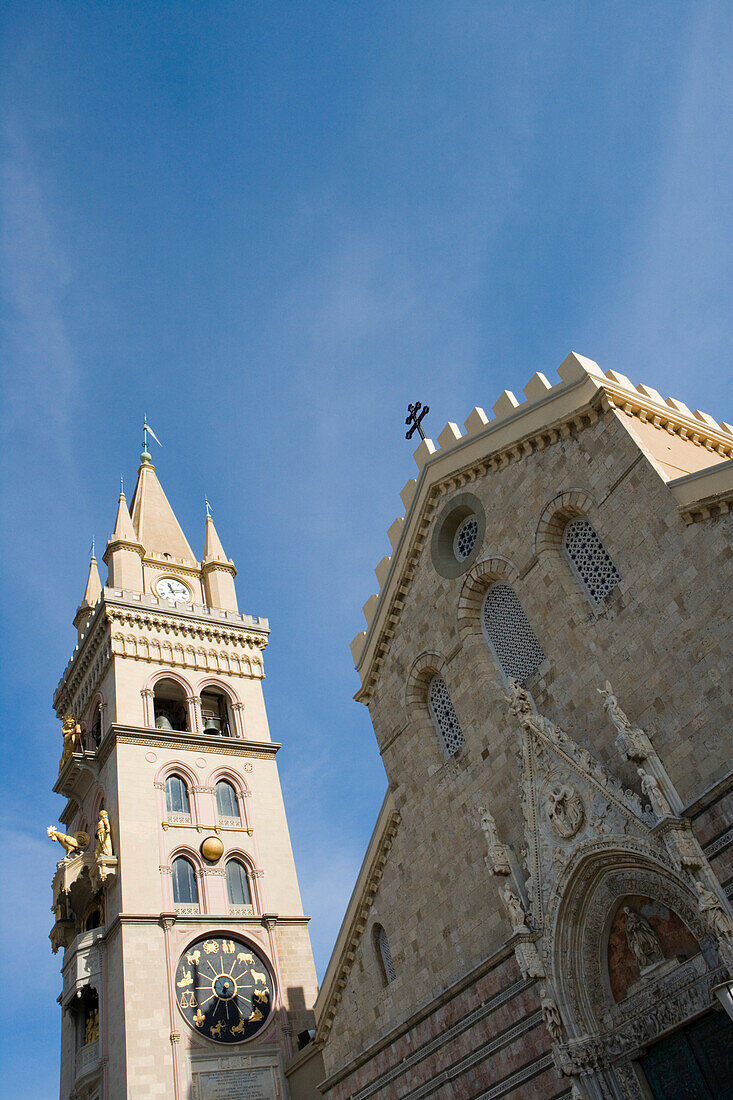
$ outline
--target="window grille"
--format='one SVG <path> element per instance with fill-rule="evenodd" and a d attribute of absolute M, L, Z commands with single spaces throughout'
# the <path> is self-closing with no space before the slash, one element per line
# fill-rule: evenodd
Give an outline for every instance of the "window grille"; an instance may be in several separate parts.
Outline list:
<path fill-rule="evenodd" d="M 392 957 L 388 938 L 384 928 L 378 924 L 375 929 L 375 939 L 382 963 L 383 972 L 386 984 L 393 982 L 396 978 L 396 971 Z"/>
<path fill-rule="evenodd" d="M 216 795 L 217 815 L 219 819 L 232 819 L 238 823 L 240 819 L 239 809 L 235 789 L 229 782 L 222 780 L 216 784 Z"/>
<path fill-rule="evenodd" d="M 453 547 L 455 556 L 458 561 L 462 562 L 466 560 L 474 549 L 478 533 L 478 521 L 476 515 L 469 515 L 460 524 L 455 534 Z"/>
<path fill-rule="evenodd" d="M 174 903 L 178 905 L 190 905 L 198 903 L 198 893 L 194 869 L 191 863 L 184 856 L 174 859 L 172 866 L 172 879 Z"/>
<path fill-rule="evenodd" d="M 429 708 L 434 723 L 444 745 L 447 755 L 453 755 L 466 743 L 445 682 L 442 677 L 437 676 L 432 679 L 429 689 Z"/>
<path fill-rule="evenodd" d="M 583 584 L 592 603 L 598 605 L 621 580 L 620 574 L 591 524 L 583 516 L 567 522 L 563 534 L 563 547 L 574 570 Z"/>
<path fill-rule="evenodd" d="M 242 863 L 237 860 L 229 860 L 226 865 L 226 880 L 229 905 L 238 907 L 247 906 L 251 907 L 252 899 L 246 869 Z"/>
<path fill-rule="evenodd" d="M 507 678 L 523 682 L 536 670 L 544 659 L 544 654 L 512 586 L 506 583 L 496 583 L 488 589 L 484 602 L 482 614 L 483 629 L 492 650 L 502 670 Z"/>
<path fill-rule="evenodd" d="M 190 815 L 190 811 L 187 787 L 184 780 L 179 775 L 173 775 L 168 777 L 165 784 L 166 796 L 166 805 L 168 814 L 179 814 Z"/>

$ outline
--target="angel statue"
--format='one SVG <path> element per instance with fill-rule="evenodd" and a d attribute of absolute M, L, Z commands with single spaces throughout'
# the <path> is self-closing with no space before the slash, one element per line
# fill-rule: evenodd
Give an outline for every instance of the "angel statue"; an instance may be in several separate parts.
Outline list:
<path fill-rule="evenodd" d="M 53 826 L 47 827 L 47 834 L 51 839 L 59 842 L 64 849 L 67 856 L 74 856 L 88 847 L 90 840 L 89 834 L 83 831 L 79 831 L 73 835 L 64 834 Z"/>

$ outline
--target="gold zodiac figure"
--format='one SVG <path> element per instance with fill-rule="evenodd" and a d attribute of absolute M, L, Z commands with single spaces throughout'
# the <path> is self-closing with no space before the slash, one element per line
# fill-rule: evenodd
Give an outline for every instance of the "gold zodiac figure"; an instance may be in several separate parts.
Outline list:
<path fill-rule="evenodd" d="M 200 953 L 197 949 L 196 951 L 186 954 L 186 958 L 187 962 L 191 965 L 198 965 L 200 958 Z"/>
<path fill-rule="evenodd" d="M 193 1018 L 195 1024 L 197 1028 L 201 1028 L 205 1021 L 205 1017 L 199 1007 L 196 1013 Z"/>
<path fill-rule="evenodd" d="M 248 1022 L 258 1022 L 263 1019 L 263 1015 L 259 1008 L 254 1006 L 252 1012 L 248 1018 Z"/>
<path fill-rule="evenodd" d="M 250 973 L 254 980 L 255 984 L 260 983 L 266 986 L 267 979 L 266 974 L 259 972 L 254 969 L 250 969 Z"/>
<path fill-rule="evenodd" d="M 193 991 L 187 991 L 182 994 L 180 1004 L 180 1008 L 186 1008 L 197 1007 L 197 1002 Z"/>
<path fill-rule="evenodd" d="M 184 988 L 193 984 L 193 977 L 191 971 L 185 971 L 181 980 L 176 983 L 179 988 Z"/>
<path fill-rule="evenodd" d="M 263 1004 L 267 1003 L 269 999 L 269 993 L 267 989 L 262 990 L 255 990 L 253 993 L 253 999 Z"/>
<path fill-rule="evenodd" d="M 206 954 L 210 954 L 218 951 L 218 944 L 213 940 L 206 940 L 203 945 L 203 949 Z"/>
<path fill-rule="evenodd" d="M 230 1029 L 232 1035 L 244 1033 L 245 1023 L 244 1018 L 241 1018 L 239 1023 L 235 1025 Z"/>
<path fill-rule="evenodd" d="M 224 940 L 222 943 L 222 953 L 234 953 L 235 949 L 235 945 L 233 941 L 229 940 Z"/>
<path fill-rule="evenodd" d="M 254 956 L 250 953 L 241 952 L 237 954 L 237 963 L 248 964 L 254 964 Z"/>
<path fill-rule="evenodd" d="M 220 1037 L 222 1033 L 224 1026 L 224 1021 L 222 1020 L 216 1026 L 211 1028 L 209 1033 L 211 1037 Z"/>

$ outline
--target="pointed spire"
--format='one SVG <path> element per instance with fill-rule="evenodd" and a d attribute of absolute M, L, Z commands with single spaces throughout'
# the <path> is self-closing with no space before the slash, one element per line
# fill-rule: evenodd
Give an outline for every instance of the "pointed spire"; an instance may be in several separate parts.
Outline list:
<path fill-rule="evenodd" d="M 114 531 L 112 537 L 112 541 L 122 540 L 128 542 L 136 543 L 138 541 L 133 526 L 132 521 L 122 486 L 122 477 L 121 480 L 121 489 Z"/>
<path fill-rule="evenodd" d="M 84 632 L 97 604 L 102 592 L 102 587 L 97 565 L 97 561 L 94 552 L 94 538 L 92 542 L 90 565 L 87 582 L 82 602 L 77 609 L 73 624 L 77 629 L 80 637 Z"/>
<path fill-rule="evenodd" d="M 146 554 L 170 554 L 173 558 L 182 559 L 195 564 L 196 560 L 155 472 L 155 468 L 149 457 L 144 458 L 139 469 L 137 483 L 132 501 L 131 518 L 135 541 L 139 541 L 145 549 Z"/>
<path fill-rule="evenodd" d="M 205 537 L 205 545 L 203 561 L 204 563 L 212 561 L 229 562 L 225 554 L 211 515 L 208 500 L 206 500 L 207 511 Z"/>

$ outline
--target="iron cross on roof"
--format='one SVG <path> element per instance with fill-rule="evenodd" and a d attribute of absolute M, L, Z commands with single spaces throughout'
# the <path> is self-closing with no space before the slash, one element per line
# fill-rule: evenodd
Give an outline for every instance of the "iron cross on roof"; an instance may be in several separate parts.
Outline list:
<path fill-rule="evenodd" d="M 406 433 L 405 438 L 410 440 L 416 428 L 422 440 L 426 439 L 421 423 L 426 414 L 430 411 L 429 406 L 424 406 L 419 402 L 408 405 L 408 415 L 404 424 L 412 425 Z"/>

